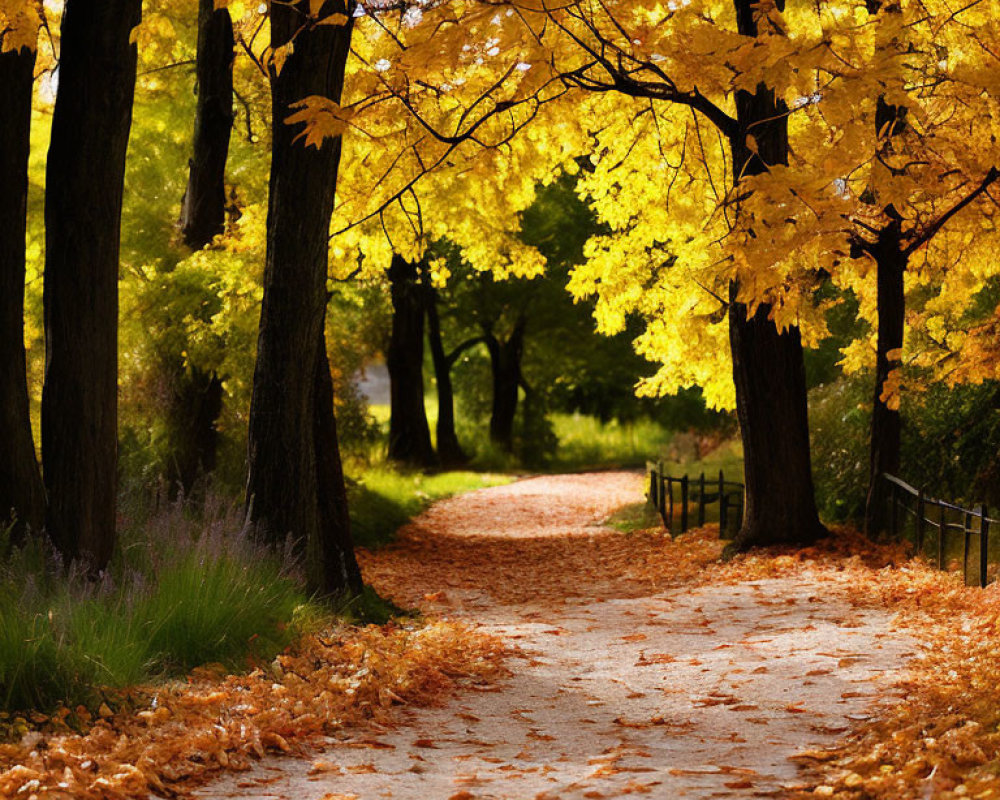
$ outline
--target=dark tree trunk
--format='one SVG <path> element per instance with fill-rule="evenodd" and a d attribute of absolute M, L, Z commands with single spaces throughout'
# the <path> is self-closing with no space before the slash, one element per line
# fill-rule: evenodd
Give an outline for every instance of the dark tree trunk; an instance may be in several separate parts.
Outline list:
<path fill-rule="evenodd" d="M 310 584 L 327 596 L 334 596 L 343 592 L 345 586 L 352 594 L 360 594 L 363 588 L 362 578 L 354 553 L 346 487 L 339 447 L 334 402 L 334 390 L 324 332 L 317 348 L 317 363 L 315 381 L 316 400 L 314 422 L 314 431 L 320 511 L 323 524 L 307 566 L 310 570 Z"/>
<path fill-rule="evenodd" d="M 173 387 L 168 416 L 168 423 L 171 439 L 171 457 L 168 467 L 167 476 L 171 496 L 175 498 L 178 490 L 189 496 L 198 479 L 214 471 L 217 459 L 218 433 L 215 426 L 222 408 L 223 392 L 222 381 L 214 371 L 205 372 L 192 365 L 172 378 Z"/>
<path fill-rule="evenodd" d="M 511 334 L 505 341 L 501 342 L 490 332 L 486 337 L 486 343 L 490 355 L 493 383 L 493 398 L 490 422 L 490 439 L 506 452 L 513 452 L 514 425 L 517 408 L 519 388 L 522 382 L 521 369 L 521 361 L 523 354 L 526 319 L 521 316 L 517 321 Z"/>
<path fill-rule="evenodd" d="M 424 402 L 423 359 L 425 292 L 419 280 L 417 265 L 408 262 L 401 256 L 394 254 L 388 273 L 393 311 L 390 341 L 387 350 L 387 365 L 390 377 L 390 403 L 391 407 L 388 457 L 394 461 L 420 467 L 433 467 L 437 465 L 437 458 L 432 445 Z"/>
<path fill-rule="evenodd" d="M 808 545 L 827 533 L 818 518 L 812 477 L 803 350 L 798 329 L 791 327 L 781 334 L 770 317 L 771 307 L 763 303 L 749 318 L 747 305 L 736 301 L 738 287 L 730 287 L 730 336 L 738 416 L 744 450 L 746 504 L 743 525 L 730 548 L 737 551 L 774 544 Z M 787 107 L 762 83 L 755 92 L 739 91 L 736 96 L 737 129 L 731 140 L 734 177 L 763 174 L 771 164 L 788 164 Z M 757 36 L 752 0 L 735 0 L 739 31 L 742 35 Z M 751 134 L 756 147 L 752 150 L 747 143 Z"/>
<path fill-rule="evenodd" d="M 428 325 L 428 337 L 436 378 L 438 401 L 438 417 L 436 427 L 438 456 L 443 466 L 448 467 L 460 466 L 469 462 L 468 456 L 461 448 L 455 428 L 454 395 L 451 372 L 454 361 L 465 347 L 450 356 L 445 353 L 437 302 L 437 293 L 432 287 L 428 287 L 426 305 Z"/>
<path fill-rule="evenodd" d="M 901 244 L 901 220 L 898 214 L 890 213 L 891 222 L 881 230 L 873 249 L 877 274 L 877 313 L 878 319 L 877 352 L 871 429 L 869 482 L 865 512 L 865 533 L 873 538 L 883 531 L 886 501 L 885 483 L 880 478 L 883 472 L 898 475 L 900 464 L 901 432 L 901 416 L 899 410 L 891 408 L 882 400 L 886 380 L 891 370 L 900 366 L 898 354 L 903 345 L 905 307 L 904 276 L 907 264 L 907 257 Z M 891 351 L 896 351 L 890 359 Z"/>
<path fill-rule="evenodd" d="M 340 101 L 352 29 L 351 19 L 344 25 L 309 25 L 309 0 L 271 6 L 272 45 L 277 49 L 294 39 L 295 45 L 279 74 L 271 74 L 273 135 L 264 288 L 249 430 L 248 514 L 263 539 L 278 545 L 290 536 L 307 555 L 320 560 L 309 565 L 311 589 L 331 595 L 357 590 L 360 581 L 351 578 L 354 569 L 330 571 L 330 563 L 352 564 L 354 558 L 345 514 L 336 510 L 334 498 L 343 497 L 342 476 L 331 466 L 336 438 L 326 426 L 335 425 L 332 415 L 322 424 L 319 416 L 326 413 L 325 379 L 318 378 L 318 365 L 324 357 L 324 323 L 327 300 L 328 238 L 341 152 L 341 139 L 327 140 L 319 150 L 294 141 L 299 129 L 285 123 L 291 104 L 313 94 Z M 322 15 L 348 12 L 343 3 L 325 3 Z M 317 564 L 322 563 L 323 575 L 317 575 Z"/>
<path fill-rule="evenodd" d="M 225 174 L 234 115 L 233 110 L 233 66 L 235 45 L 232 21 L 228 9 L 215 9 L 215 0 L 199 0 L 197 59 L 197 108 L 195 122 L 193 156 L 189 163 L 190 171 L 179 223 L 185 243 L 193 249 L 202 249 L 224 230 L 226 198 L 225 193 Z"/>
<path fill-rule="evenodd" d="M 27 50 L 0 54 L 0 109 L 4 109 L 0 124 L 0 240 L 0 440 L 3 444 L 3 454 L 0 458 L 0 530 L 12 517 L 16 520 L 13 537 L 20 541 L 28 528 L 40 532 L 44 519 L 44 491 L 37 463 L 30 418 L 23 328 L 24 312 L 26 215 L 34 53 Z"/>
<path fill-rule="evenodd" d="M 46 337 L 46 371 L 42 407 L 42 451 L 48 503 L 47 524 L 51 537 L 68 560 L 85 559 L 93 570 L 105 567 L 112 553 L 115 537 L 117 450 L 117 343 L 119 247 L 123 183 L 136 75 L 137 51 L 129 39 L 141 16 L 141 0 L 67 0 L 62 23 L 58 94 L 54 110 L 46 176 L 46 263 L 44 279 L 44 302 Z"/>

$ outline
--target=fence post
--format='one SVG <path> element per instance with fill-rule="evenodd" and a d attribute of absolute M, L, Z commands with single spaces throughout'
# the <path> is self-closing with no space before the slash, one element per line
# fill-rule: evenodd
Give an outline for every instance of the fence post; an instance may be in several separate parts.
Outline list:
<path fill-rule="evenodd" d="M 706 484 L 704 471 L 700 474 L 699 485 L 698 523 L 699 528 L 705 526 L 705 518 L 706 514 L 705 507 L 705 488 Z"/>
<path fill-rule="evenodd" d="M 979 579 L 980 587 L 984 588 L 987 584 L 988 556 L 988 541 L 989 529 L 988 508 L 986 504 L 982 503 L 979 507 L 979 511 L 981 516 L 980 533 L 980 551 L 979 555 L 980 567 Z"/>
<path fill-rule="evenodd" d="M 945 570 L 945 542 L 946 520 L 946 511 L 944 505 L 939 505 L 938 555 L 938 569 Z"/>
<path fill-rule="evenodd" d="M 724 500 L 723 500 L 725 493 L 724 472 L 720 468 L 718 483 L 718 500 L 720 508 L 719 522 L 720 532 L 720 539 L 725 535 L 726 527 L 726 516 Z"/>
<path fill-rule="evenodd" d="M 649 502 L 654 508 L 658 509 L 657 488 L 657 484 L 658 478 L 655 466 L 650 468 L 649 479 L 649 487 L 648 498 Z"/>
<path fill-rule="evenodd" d="M 925 515 L 924 492 L 921 488 L 918 493 L 917 505 L 916 536 L 916 546 L 917 554 L 923 556 L 925 529 Z"/>
<path fill-rule="evenodd" d="M 673 477 L 666 477 L 666 495 L 669 506 L 669 517 L 668 530 L 672 537 L 673 536 L 674 528 L 674 510 L 673 487 Z"/>
<path fill-rule="evenodd" d="M 689 480 L 686 473 L 681 479 L 681 533 L 685 533 L 688 528 L 688 512 L 689 490 Z"/>
<path fill-rule="evenodd" d="M 895 541 L 898 537 L 898 488 L 895 483 L 890 483 L 890 523 L 891 539 Z"/>
<path fill-rule="evenodd" d="M 968 563 L 972 522 L 972 512 L 966 511 L 963 516 L 963 583 L 968 586 Z"/>

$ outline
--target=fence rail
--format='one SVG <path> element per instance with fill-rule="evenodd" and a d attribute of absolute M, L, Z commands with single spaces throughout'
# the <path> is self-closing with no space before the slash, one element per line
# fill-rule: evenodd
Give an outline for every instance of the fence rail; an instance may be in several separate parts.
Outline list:
<path fill-rule="evenodd" d="M 911 537 L 917 553 L 925 556 L 929 532 L 934 538 L 931 556 L 939 570 L 949 569 L 949 552 L 961 548 L 962 569 L 965 583 L 970 585 L 970 580 L 984 588 L 990 580 L 989 570 L 991 559 L 990 529 L 1000 530 L 1000 520 L 990 517 L 985 503 L 969 508 L 927 495 L 923 490 L 912 486 L 896 476 L 885 473 L 880 478 L 887 484 L 888 520 L 888 532 L 894 540 L 904 536 Z M 1000 540 L 993 545 L 1000 549 Z M 960 534 L 961 541 L 955 541 Z"/>
<path fill-rule="evenodd" d="M 704 471 L 696 479 L 686 475 L 678 477 L 666 474 L 663 463 L 648 464 L 648 501 L 658 512 L 666 529 L 673 536 L 675 532 L 675 525 L 679 527 L 678 533 L 685 533 L 690 527 L 691 507 L 696 504 L 694 510 L 698 528 L 705 524 L 709 506 L 718 505 L 718 519 L 721 538 L 728 538 L 742 527 L 745 488 L 743 482 L 727 481 L 721 469 L 717 479 L 707 479 Z"/>

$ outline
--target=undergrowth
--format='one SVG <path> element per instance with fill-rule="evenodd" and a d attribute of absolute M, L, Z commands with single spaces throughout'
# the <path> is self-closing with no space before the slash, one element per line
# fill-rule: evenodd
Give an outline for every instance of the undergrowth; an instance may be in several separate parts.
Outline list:
<path fill-rule="evenodd" d="M 212 502 L 197 515 L 178 503 L 125 527 L 119 551 L 108 571 L 97 580 L 64 566 L 45 541 L 33 540 L 20 549 L 0 543 L 7 556 L 0 567 L 0 709 L 50 711 L 60 704 L 93 706 L 107 698 L 106 692 L 184 673 L 197 666 L 215 662 L 233 670 L 270 659 L 303 632 L 314 629 L 331 615 L 307 597 L 292 562 L 253 543 L 234 508 Z"/>

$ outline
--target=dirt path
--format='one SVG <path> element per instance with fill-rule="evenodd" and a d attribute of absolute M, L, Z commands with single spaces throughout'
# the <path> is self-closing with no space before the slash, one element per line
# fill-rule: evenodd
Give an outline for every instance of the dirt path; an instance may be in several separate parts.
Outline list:
<path fill-rule="evenodd" d="M 838 596 L 836 575 L 827 574 L 751 581 L 735 585 L 699 585 L 691 579 L 719 548 L 708 536 L 695 534 L 676 543 L 651 535 L 624 535 L 599 525 L 613 509 L 642 498 L 641 477 L 627 472 L 545 477 L 480 491 L 438 504 L 405 531 L 399 546 L 365 558 L 366 575 L 383 592 L 433 613 L 464 618 L 520 648 L 510 662 L 511 676 L 496 687 L 471 687 L 442 708 L 407 710 L 397 729 L 328 740 L 323 753 L 304 759 L 275 759 L 201 790 L 200 798 L 404 798 L 408 800 L 471 800 L 475 798 L 611 798 L 640 793 L 659 798 L 780 796 L 797 781 L 796 756 L 834 743 L 871 705 L 914 649 L 911 641 L 892 630 L 885 612 L 856 610 Z"/>

